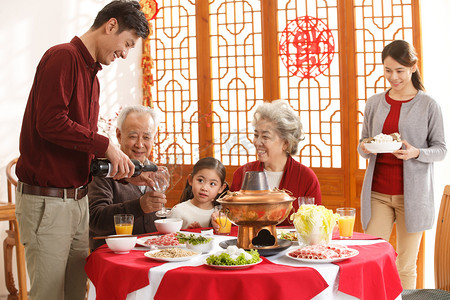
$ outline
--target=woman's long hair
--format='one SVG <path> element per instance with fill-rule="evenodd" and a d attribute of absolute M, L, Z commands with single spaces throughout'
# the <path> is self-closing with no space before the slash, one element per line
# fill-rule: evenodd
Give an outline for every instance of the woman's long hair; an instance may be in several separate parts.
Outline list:
<path fill-rule="evenodd" d="M 403 40 L 396 40 L 385 46 L 382 52 L 382 63 L 387 57 L 391 57 L 400 64 L 406 67 L 411 67 L 415 65 L 418 61 L 418 59 L 414 47 L 407 42 Z M 421 76 L 418 67 L 417 67 L 411 78 L 413 85 L 417 90 L 425 90 Z"/>
<path fill-rule="evenodd" d="M 201 170 L 206 169 L 210 169 L 215 170 L 221 181 L 221 185 L 226 184 L 226 187 L 222 193 L 227 191 L 229 189 L 228 185 L 225 181 L 226 177 L 226 170 L 223 164 L 218 160 L 212 157 L 207 157 L 201 159 L 194 165 L 192 173 L 190 174 L 192 178 Z M 187 179 L 185 187 L 181 195 L 180 199 L 180 203 L 188 200 L 194 198 L 194 195 L 192 191 L 192 187 Z M 219 193 L 215 199 L 217 199 L 220 195 Z M 215 200 L 214 205 L 218 204 Z"/>

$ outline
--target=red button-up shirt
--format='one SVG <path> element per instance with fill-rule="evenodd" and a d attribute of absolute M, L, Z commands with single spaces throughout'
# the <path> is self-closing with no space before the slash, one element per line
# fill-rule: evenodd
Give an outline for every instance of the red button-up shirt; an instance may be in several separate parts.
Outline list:
<path fill-rule="evenodd" d="M 96 75 L 102 66 L 94 60 L 83 43 L 78 37 L 74 37 L 70 43 L 63 44 L 52 47 L 43 56 L 38 66 L 24 115 L 20 137 L 20 156 L 17 163 L 16 172 L 19 180 L 28 184 L 46 187 L 57 187 L 61 188 L 78 187 L 87 184 L 90 178 L 89 169 L 91 159 L 95 156 L 104 156 L 109 143 L 109 139 L 97 133 L 97 126 L 99 110 L 99 82 Z"/>

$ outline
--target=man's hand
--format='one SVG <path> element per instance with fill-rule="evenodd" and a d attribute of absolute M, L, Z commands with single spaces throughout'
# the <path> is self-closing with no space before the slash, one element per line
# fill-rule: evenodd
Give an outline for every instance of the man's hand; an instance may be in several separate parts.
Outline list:
<path fill-rule="evenodd" d="M 403 149 L 397 150 L 393 152 L 393 155 L 399 159 L 406 160 L 418 158 L 418 157 L 420 154 L 420 150 L 416 148 L 409 144 L 406 140 L 402 140 L 402 142 L 405 146 L 405 149 Z"/>
<path fill-rule="evenodd" d="M 149 213 L 157 211 L 159 211 L 166 202 L 167 202 L 165 194 L 153 191 L 150 191 L 146 193 L 140 198 L 140 205 L 144 213 Z"/>
<path fill-rule="evenodd" d="M 155 172 L 143 172 L 138 176 L 124 179 L 126 180 L 126 181 L 135 185 L 142 186 L 148 186 L 153 189 L 155 185 L 153 179 L 153 174 L 151 174 Z"/>
<path fill-rule="evenodd" d="M 106 158 L 108 158 L 111 163 L 112 167 L 111 174 L 116 174 L 112 178 L 116 180 L 119 180 L 123 178 L 131 178 L 134 173 L 135 168 L 129 157 L 117 147 L 117 146 L 110 142 L 107 149 L 105 153 Z"/>

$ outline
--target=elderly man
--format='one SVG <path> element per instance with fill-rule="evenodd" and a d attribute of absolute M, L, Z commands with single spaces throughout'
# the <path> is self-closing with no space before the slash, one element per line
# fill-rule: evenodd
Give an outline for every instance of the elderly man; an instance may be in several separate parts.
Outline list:
<path fill-rule="evenodd" d="M 131 184 L 124 184 L 111 178 L 95 177 L 89 185 L 88 191 L 90 218 L 90 245 L 91 249 L 95 249 L 106 242 L 103 240 L 92 240 L 94 236 L 115 234 L 114 220 L 113 216 L 116 214 L 134 214 L 134 222 L 133 233 L 138 234 L 156 231 L 154 220 L 156 219 L 155 212 L 162 208 L 162 204 L 166 202 L 164 194 L 153 191 L 151 188 L 144 186 L 138 186 Z M 118 116 L 116 133 L 120 145 L 120 149 L 132 159 L 136 159 L 145 164 L 152 150 L 158 125 L 158 117 L 155 111 L 149 107 L 139 106 L 132 106 L 124 108 Z"/>

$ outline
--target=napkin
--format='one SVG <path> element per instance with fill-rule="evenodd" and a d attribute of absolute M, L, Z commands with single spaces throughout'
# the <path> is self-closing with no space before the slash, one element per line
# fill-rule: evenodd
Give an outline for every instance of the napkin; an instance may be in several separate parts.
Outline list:
<path fill-rule="evenodd" d="M 363 233 L 359 232 L 353 232 L 353 234 L 352 238 L 349 239 L 352 240 L 372 240 L 381 239 L 381 238 Z M 333 232 L 332 239 L 334 240 L 338 240 L 340 239 L 339 234 L 339 230 L 337 230 Z"/>
<path fill-rule="evenodd" d="M 182 267 L 168 271 L 164 276 L 154 297 L 155 300 L 203 300 L 242 299 L 268 300 L 279 299 L 311 299 L 322 291 L 328 287 L 328 285 L 319 272 L 312 268 L 302 267 L 293 267 L 273 263 L 262 257 L 263 261 L 259 264 L 246 269 L 238 270 L 220 270 L 206 265 Z M 261 289 L 262 285 L 266 288 Z"/>
<path fill-rule="evenodd" d="M 127 254 L 116 254 L 105 245 L 103 245 L 90 254 L 87 259 L 85 267 L 86 272 L 96 289 L 96 300 L 125 299 L 127 294 L 144 287 L 149 284 L 149 278 L 148 274 L 150 268 L 164 264 L 164 262 L 158 262 L 145 257 L 143 251 L 131 251 Z M 133 278 L 133 280 L 124 280 L 124 278 Z M 106 263 L 109 261 L 114 261 L 114 263 Z"/>
<path fill-rule="evenodd" d="M 397 254 L 389 243 L 385 242 L 382 242 L 371 245 L 357 246 L 348 246 L 359 251 L 358 255 L 350 259 L 334 263 L 340 267 L 340 277 L 338 290 L 362 300 L 387 300 L 394 299 L 399 296 L 402 291 L 401 281 L 395 263 Z"/>

